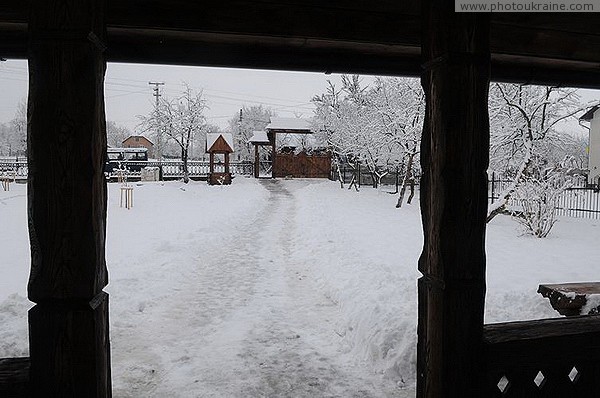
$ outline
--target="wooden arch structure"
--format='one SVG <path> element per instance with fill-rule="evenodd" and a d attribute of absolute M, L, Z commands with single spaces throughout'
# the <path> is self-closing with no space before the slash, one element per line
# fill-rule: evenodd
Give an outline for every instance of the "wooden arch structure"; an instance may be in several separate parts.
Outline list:
<path fill-rule="evenodd" d="M 237 0 L 196 2 L 187 0 L 3 0 L 0 6 L 0 58 L 26 58 L 29 62 L 28 146 L 29 152 L 28 211 L 32 259 L 28 296 L 36 304 L 29 316 L 32 396 L 77 397 L 111 397 L 108 315 L 107 274 L 105 262 L 106 187 L 102 172 L 106 144 L 103 85 L 106 61 L 267 68 L 277 69 L 421 76 L 427 99 L 421 160 L 424 172 L 421 201 L 425 245 L 418 266 L 423 275 L 419 280 L 418 397 L 494 397 L 487 386 L 503 373 L 510 379 L 518 396 L 532 396 L 525 380 L 532 371 L 567 351 L 545 349 L 562 336 L 587 353 L 573 358 L 582 374 L 583 390 L 564 395 L 566 381 L 554 382 L 556 396 L 597 396 L 600 362 L 598 319 L 589 319 L 484 328 L 486 174 L 489 136 L 487 98 L 489 79 L 600 88 L 600 20 L 596 14 L 455 14 L 453 0 L 372 1 L 348 0 Z M 503 369 L 518 351 L 523 369 Z"/>

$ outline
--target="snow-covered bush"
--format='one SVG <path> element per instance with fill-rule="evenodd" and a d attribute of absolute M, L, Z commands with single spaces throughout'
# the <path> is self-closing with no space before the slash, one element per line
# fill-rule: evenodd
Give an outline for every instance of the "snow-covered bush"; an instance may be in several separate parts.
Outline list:
<path fill-rule="evenodd" d="M 556 216 L 557 204 L 559 197 L 571 183 L 565 180 L 563 172 L 552 171 L 543 176 L 526 176 L 520 182 L 513 195 L 518 207 L 512 210 L 512 216 L 524 227 L 526 232 L 531 234 L 539 238 L 543 238 L 547 237 L 557 220 Z"/>

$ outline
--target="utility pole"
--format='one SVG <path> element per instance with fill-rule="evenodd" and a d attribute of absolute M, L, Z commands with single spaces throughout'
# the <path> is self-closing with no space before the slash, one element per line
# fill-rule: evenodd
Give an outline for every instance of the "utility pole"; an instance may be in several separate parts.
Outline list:
<path fill-rule="evenodd" d="M 154 85 L 153 91 L 153 95 L 155 98 L 155 116 L 158 117 L 159 98 L 161 97 L 160 91 L 159 87 L 165 84 L 164 82 L 149 82 L 149 85 Z M 158 124 L 157 122 L 156 129 L 156 147 L 155 154 L 159 160 L 162 160 L 162 139 Z"/>

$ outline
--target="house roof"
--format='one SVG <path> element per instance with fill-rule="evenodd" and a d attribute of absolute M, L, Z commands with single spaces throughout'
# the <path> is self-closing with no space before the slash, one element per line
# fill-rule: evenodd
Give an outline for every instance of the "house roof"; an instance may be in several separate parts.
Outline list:
<path fill-rule="evenodd" d="M 230 152 L 234 151 L 233 137 L 231 133 L 207 133 L 206 138 L 206 152 L 213 150 L 226 150 Z M 229 148 L 217 148 L 219 145 L 218 141 L 221 136 L 224 142 Z"/>
<path fill-rule="evenodd" d="M 151 145 L 154 145 L 154 143 L 146 137 L 141 135 L 131 135 L 122 141 L 123 143 L 128 140 L 132 138 L 143 138 L 148 141 Z"/>
<path fill-rule="evenodd" d="M 265 144 L 270 143 L 270 141 L 268 137 L 267 132 L 263 131 L 253 131 L 253 135 L 252 136 L 249 140 L 250 143 L 257 144 Z"/>
<path fill-rule="evenodd" d="M 583 114 L 579 119 L 579 120 L 586 121 L 591 121 L 594 117 L 595 112 L 599 109 L 600 109 L 600 105 L 595 105 Z"/>
<path fill-rule="evenodd" d="M 276 131 L 283 131 L 287 133 L 306 134 L 313 133 L 310 127 L 310 123 L 308 120 L 300 118 L 271 117 L 271 121 L 266 127 L 267 130 Z"/>

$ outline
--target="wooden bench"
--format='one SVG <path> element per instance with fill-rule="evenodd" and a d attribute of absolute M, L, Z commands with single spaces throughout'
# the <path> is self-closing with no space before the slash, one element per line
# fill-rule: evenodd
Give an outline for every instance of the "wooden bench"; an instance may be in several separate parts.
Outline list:
<path fill-rule="evenodd" d="M 562 315 L 569 316 L 573 316 L 593 314 L 600 314 L 600 282 L 585 282 L 583 283 L 545 284 L 539 285 L 538 292 L 544 297 L 548 298 L 553 308 Z"/>

